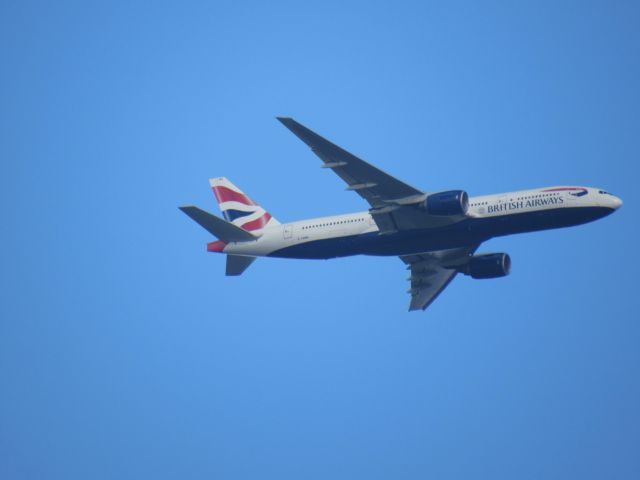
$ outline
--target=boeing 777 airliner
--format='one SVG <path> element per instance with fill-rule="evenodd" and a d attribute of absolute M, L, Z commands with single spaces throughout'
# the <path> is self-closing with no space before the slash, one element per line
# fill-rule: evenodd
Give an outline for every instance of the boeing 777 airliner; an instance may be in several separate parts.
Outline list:
<path fill-rule="evenodd" d="M 207 251 L 227 254 L 226 275 L 241 275 L 258 256 L 305 259 L 325 259 L 355 255 L 399 256 L 410 271 L 410 310 L 426 309 L 459 272 L 480 280 L 505 276 L 510 272 L 510 256 L 505 253 L 475 254 L 480 244 L 494 237 L 583 224 L 607 216 L 622 205 L 622 200 L 602 189 L 576 186 L 557 186 L 470 198 L 465 191 L 425 192 L 402 182 L 332 143 L 290 118 L 277 118 L 312 150 L 323 162 L 322 167 L 330 169 L 346 182 L 348 190 L 355 191 L 369 203 L 370 207 L 367 211 L 282 224 L 224 177 L 210 179 L 210 183 L 225 219 L 213 215 L 194 206 L 185 206 L 180 209 L 218 239 L 208 244 Z"/>

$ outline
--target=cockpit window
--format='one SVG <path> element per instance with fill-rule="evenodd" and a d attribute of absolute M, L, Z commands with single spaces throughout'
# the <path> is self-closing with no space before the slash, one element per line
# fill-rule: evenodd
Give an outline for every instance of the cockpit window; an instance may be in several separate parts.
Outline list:
<path fill-rule="evenodd" d="M 599 190 L 600 195 L 601 194 L 608 195 L 612 195 L 612 194 L 608 192 L 603 190 Z"/>

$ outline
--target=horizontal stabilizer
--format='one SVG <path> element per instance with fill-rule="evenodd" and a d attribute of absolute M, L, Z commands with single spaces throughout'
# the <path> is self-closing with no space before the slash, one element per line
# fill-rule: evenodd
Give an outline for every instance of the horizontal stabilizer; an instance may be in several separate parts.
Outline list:
<path fill-rule="evenodd" d="M 242 274 L 257 258 L 252 256 L 248 256 L 232 255 L 227 255 L 226 270 L 226 276 L 238 276 Z"/>
<path fill-rule="evenodd" d="M 197 223 L 213 235 L 225 242 L 243 242 L 255 240 L 256 238 L 253 234 L 236 226 L 229 222 L 194 206 L 184 206 L 179 208 Z"/>

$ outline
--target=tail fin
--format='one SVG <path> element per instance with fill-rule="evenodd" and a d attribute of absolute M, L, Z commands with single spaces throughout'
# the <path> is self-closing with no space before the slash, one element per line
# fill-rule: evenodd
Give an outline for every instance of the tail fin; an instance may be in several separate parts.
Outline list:
<path fill-rule="evenodd" d="M 281 224 L 274 217 L 251 199 L 225 177 L 211 178 L 210 183 L 225 219 L 234 225 L 247 231 L 256 232 L 261 230 L 266 227 Z"/>

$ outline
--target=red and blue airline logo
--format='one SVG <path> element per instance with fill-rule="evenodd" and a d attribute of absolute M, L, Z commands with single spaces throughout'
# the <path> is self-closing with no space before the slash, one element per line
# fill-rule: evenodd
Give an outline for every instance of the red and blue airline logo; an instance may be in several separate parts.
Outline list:
<path fill-rule="evenodd" d="M 584 196 L 588 194 L 588 190 L 586 188 L 580 187 L 564 187 L 562 188 L 558 188 L 543 190 L 543 192 L 556 192 L 565 191 L 569 193 L 571 195 L 576 197 L 580 197 Z"/>
<path fill-rule="evenodd" d="M 256 203 L 243 193 L 235 191 L 225 186 L 214 186 L 213 191 L 218 201 L 222 208 L 222 212 L 226 220 L 231 222 L 253 214 L 262 208 L 256 204 Z M 267 211 L 262 215 L 255 219 L 242 224 L 242 221 L 238 222 L 240 227 L 248 231 L 258 230 L 264 228 L 272 217 Z M 235 202 L 250 208 L 247 211 L 230 208 L 224 208 L 223 204 L 227 202 Z"/>

